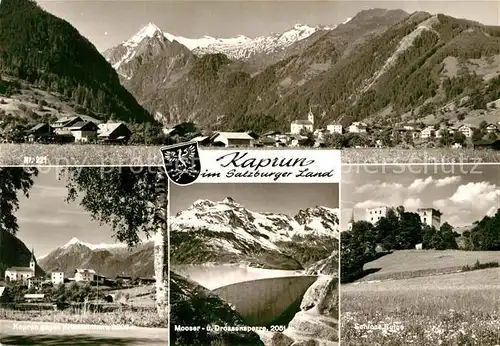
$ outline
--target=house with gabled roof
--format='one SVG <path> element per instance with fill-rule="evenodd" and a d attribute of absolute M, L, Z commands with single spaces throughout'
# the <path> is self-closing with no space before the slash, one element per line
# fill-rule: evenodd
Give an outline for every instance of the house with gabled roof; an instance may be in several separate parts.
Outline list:
<path fill-rule="evenodd" d="M 348 132 L 353 133 L 366 133 L 368 125 L 366 123 L 362 122 L 353 122 L 348 128 Z"/>
<path fill-rule="evenodd" d="M 87 282 L 94 281 L 96 277 L 95 278 L 96 274 L 95 270 L 91 269 L 77 269 L 76 268 L 74 277 L 75 281 L 80 282 L 82 281 Z"/>
<path fill-rule="evenodd" d="M 29 129 L 28 134 L 28 140 L 30 143 L 39 142 L 49 142 L 54 136 L 54 129 L 50 124 L 46 123 L 40 123 Z"/>
<path fill-rule="evenodd" d="M 79 116 L 65 116 L 67 117 L 62 117 L 60 118 L 51 125 L 54 129 L 55 134 L 67 134 L 71 133 L 71 132 L 70 128 L 77 123 L 80 122 L 85 121 Z"/>
<path fill-rule="evenodd" d="M 72 125 L 69 129 L 74 138 L 76 143 L 83 143 L 90 142 L 97 139 L 97 135 L 98 125 L 90 121 L 82 121 L 76 123 Z"/>
<path fill-rule="evenodd" d="M 499 131 L 499 127 L 495 124 L 494 123 L 490 123 L 486 128 L 486 132 L 489 133 L 497 133 Z"/>
<path fill-rule="evenodd" d="M 253 146 L 255 139 L 246 132 L 217 132 L 212 138 L 212 142 L 216 145 L 228 147 L 241 146 L 249 147 Z"/>
<path fill-rule="evenodd" d="M 132 134 L 131 130 L 123 123 L 118 122 L 114 123 L 109 122 L 107 123 L 103 123 L 98 125 L 98 132 L 97 136 L 98 140 L 105 142 L 127 142 L 130 138 Z"/>

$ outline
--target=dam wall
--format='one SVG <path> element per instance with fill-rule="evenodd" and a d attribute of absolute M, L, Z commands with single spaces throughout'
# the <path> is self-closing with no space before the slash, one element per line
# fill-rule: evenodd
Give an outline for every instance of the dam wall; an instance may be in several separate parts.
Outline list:
<path fill-rule="evenodd" d="M 293 276 L 269 278 L 242 282 L 229 285 L 212 290 L 220 297 L 235 308 L 235 309 L 243 318 L 246 324 L 252 326 L 265 326 L 275 324 L 288 324 L 295 314 L 300 308 L 300 304 L 305 293 L 312 284 L 317 280 L 318 276 L 298 276 Z"/>

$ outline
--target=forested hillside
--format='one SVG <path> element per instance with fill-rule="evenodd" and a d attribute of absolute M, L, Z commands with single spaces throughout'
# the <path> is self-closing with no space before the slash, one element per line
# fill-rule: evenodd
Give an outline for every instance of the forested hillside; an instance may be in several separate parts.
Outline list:
<path fill-rule="evenodd" d="M 1 0 L 0 5 L 0 74 L 24 80 L 41 89 L 62 94 L 67 100 L 91 111 L 93 115 L 103 120 L 114 118 L 124 121 L 137 122 L 153 121 L 152 116 L 142 108 L 128 91 L 121 86 L 118 75 L 92 44 L 67 22 L 48 13 L 42 9 L 32 0 Z"/>

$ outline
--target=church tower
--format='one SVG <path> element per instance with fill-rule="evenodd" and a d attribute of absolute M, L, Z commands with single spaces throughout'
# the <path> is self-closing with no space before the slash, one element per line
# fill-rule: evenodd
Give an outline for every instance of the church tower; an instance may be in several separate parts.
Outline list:
<path fill-rule="evenodd" d="M 36 261 L 34 253 L 34 249 L 32 249 L 30 263 L 29 265 L 31 270 L 32 270 L 34 274 L 35 273 L 36 267 Z"/>
<path fill-rule="evenodd" d="M 352 209 L 351 219 L 350 220 L 348 224 L 347 230 L 350 231 L 352 230 L 354 222 L 355 222 L 354 219 L 354 209 Z"/>
<path fill-rule="evenodd" d="M 308 117 L 308 121 L 310 121 L 313 125 L 314 127 L 314 115 L 311 109 L 311 106 L 309 109 Z"/>

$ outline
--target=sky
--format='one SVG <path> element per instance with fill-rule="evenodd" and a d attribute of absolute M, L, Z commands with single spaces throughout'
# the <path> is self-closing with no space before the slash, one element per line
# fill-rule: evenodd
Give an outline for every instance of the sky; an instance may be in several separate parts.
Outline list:
<path fill-rule="evenodd" d="M 355 221 L 364 219 L 366 208 L 381 206 L 391 206 L 395 207 L 403 205 L 407 211 L 414 211 L 418 208 L 425 207 L 432 207 L 440 210 L 443 214 L 441 218 L 442 223 L 447 222 L 456 227 L 470 226 L 473 222 L 481 219 L 486 215 L 493 215 L 500 206 L 500 165 L 448 165 L 426 166 L 344 166 L 342 172 L 341 203 L 342 212 L 341 219 L 341 229 L 345 230 L 354 210 Z"/>
<path fill-rule="evenodd" d="M 115 243 L 111 236 L 111 226 L 100 226 L 98 221 L 91 220 L 91 215 L 81 207 L 78 202 L 70 203 L 65 202 L 67 194 L 66 181 L 64 176 L 59 181 L 60 169 L 48 167 L 40 167 L 39 175 L 34 180 L 34 184 L 27 199 L 24 195 L 19 195 L 19 209 L 15 214 L 18 219 L 19 229 L 18 236 L 30 250 L 34 248 L 37 259 L 44 256 L 56 248 L 65 244 L 74 237 L 82 241 L 93 244 L 108 243 Z"/>
<path fill-rule="evenodd" d="M 339 204 L 339 191 L 338 184 L 322 184 L 318 183 L 310 184 L 268 183 L 263 184 L 253 183 L 248 183 L 232 184 L 228 183 L 212 184 L 199 183 L 186 186 L 178 186 L 171 183 L 170 194 L 170 215 L 174 216 L 180 211 L 185 210 L 197 200 L 202 199 L 207 199 L 213 201 L 221 201 L 227 197 L 231 197 L 237 202 L 241 204 L 251 211 L 256 212 L 266 212 L 283 213 L 292 216 L 296 215 L 299 210 L 317 206 L 322 206 L 332 208 L 338 208 Z"/>
<path fill-rule="evenodd" d="M 298 23 L 312 25 L 333 25 L 341 23 L 362 10 L 373 8 L 402 9 L 410 13 L 418 10 L 433 13 L 444 13 L 455 17 L 466 18 L 490 25 L 500 25 L 500 2 L 488 0 L 484 1 L 434 1 L 430 0 L 418 1 L 336 1 L 296 0 L 292 1 L 226 0 L 221 1 L 191 0 L 62 0 L 38 0 L 39 4 L 48 11 L 70 22 L 101 51 L 112 47 L 129 38 L 151 21 L 167 33 L 196 39 L 205 35 L 222 38 L 243 35 L 254 37 L 286 31 Z"/>

